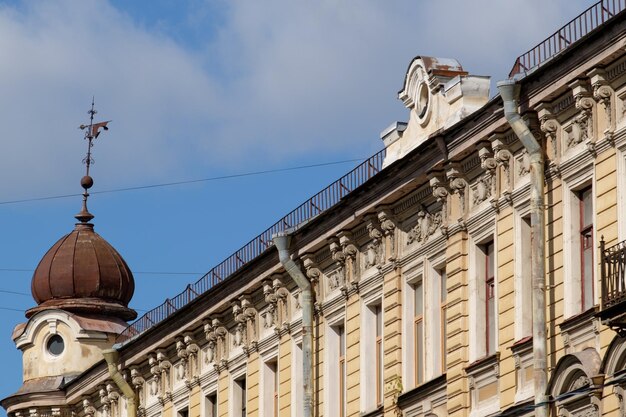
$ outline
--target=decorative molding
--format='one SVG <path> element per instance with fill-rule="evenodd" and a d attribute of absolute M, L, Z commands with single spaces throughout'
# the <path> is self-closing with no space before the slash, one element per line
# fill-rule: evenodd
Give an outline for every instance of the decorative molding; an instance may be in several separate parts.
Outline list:
<path fill-rule="evenodd" d="M 509 205 L 512 205 L 512 192 L 513 184 L 511 176 L 511 165 L 513 158 L 512 154 L 505 142 L 501 134 L 493 134 L 490 138 L 495 160 L 498 166 L 502 168 L 502 172 L 504 177 L 504 184 L 500 194 Z"/>
<path fill-rule="evenodd" d="M 465 220 L 467 211 L 466 196 L 466 191 L 468 184 L 464 177 L 461 165 L 457 163 L 451 163 L 448 167 L 446 174 L 449 183 L 449 187 L 453 194 L 458 195 L 459 207 L 459 217 L 457 221 L 462 230 L 466 230 L 466 222 Z M 478 157 L 474 158 L 479 161 Z"/>
<path fill-rule="evenodd" d="M 579 113 L 575 118 L 573 122 L 577 125 L 577 130 L 574 134 L 569 136 L 566 144 L 568 148 L 572 148 L 581 143 L 585 144 L 588 151 L 594 156 L 596 155 L 595 142 L 595 138 L 593 128 L 593 108 L 595 102 L 587 88 L 586 82 L 581 80 L 577 80 L 570 84 L 575 100 L 575 106 Z"/>
<path fill-rule="evenodd" d="M 428 174 L 433 196 L 441 206 L 440 212 L 441 222 L 439 226 L 443 235 L 447 237 L 448 233 L 448 204 L 449 190 L 445 181 L 442 171 L 432 171 Z"/>
<path fill-rule="evenodd" d="M 612 146 L 614 146 L 615 119 L 613 116 L 614 107 L 612 103 L 614 95 L 614 90 L 610 85 L 606 77 L 606 70 L 599 68 L 594 68 L 589 74 L 593 91 L 593 98 L 605 108 L 606 127 L 603 133 Z"/>
<path fill-rule="evenodd" d="M 421 243 L 425 243 L 436 231 L 442 225 L 442 214 L 440 211 L 432 214 L 427 211 L 426 207 L 422 206 L 417 215 L 417 221 L 414 227 L 407 233 L 407 245 L 410 245 L 416 242 Z"/>

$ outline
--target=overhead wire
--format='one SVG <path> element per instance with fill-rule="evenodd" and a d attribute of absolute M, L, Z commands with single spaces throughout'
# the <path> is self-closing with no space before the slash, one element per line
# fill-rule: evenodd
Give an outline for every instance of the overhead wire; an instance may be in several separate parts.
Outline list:
<path fill-rule="evenodd" d="M 102 194 L 122 192 L 139 190 L 155 188 L 168 187 L 179 185 L 222 180 L 252 176 L 306 169 L 342 164 L 362 161 L 366 158 L 357 158 L 321 163 L 291 167 L 271 169 L 210 177 L 205 178 L 185 180 L 170 182 L 144 185 L 111 189 L 107 190 L 93 191 L 89 194 Z M 81 193 L 73 193 L 71 194 L 63 194 L 48 196 L 36 197 L 12 200 L 0 201 L 0 205 L 5 205 L 66 198 L 81 196 Z"/>
<path fill-rule="evenodd" d="M 195 276 L 204 274 L 204 272 L 186 272 L 164 271 L 130 271 L 134 274 L 140 274 L 163 275 L 193 275 Z M 18 268 L 0 268 L 0 272 L 34 272 L 34 269 Z"/>

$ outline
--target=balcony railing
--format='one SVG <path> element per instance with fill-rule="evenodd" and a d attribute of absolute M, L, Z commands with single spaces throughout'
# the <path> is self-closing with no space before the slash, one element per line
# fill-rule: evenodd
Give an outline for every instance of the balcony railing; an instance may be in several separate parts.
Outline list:
<path fill-rule="evenodd" d="M 626 0 L 602 0 L 587 9 L 552 35 L 528 51 L 517 58 L 509 76 L 511 78 L 518 74 L 530 71 L 567 49 L 576 42 L 614 17 L 626 9 Z"/>
<path fill-rule="evenodd" d="M 140 334 L 169 317 L 177 311 L 190 303 L 195 299 L 241 269 L 245 265 L 263 253 L 273 245 L 272 236 L 309 220 L 337 204 L 344 197 L 370 179 L 382 169 L 383 162 L 385 155 L 385 148 L 366 160 L 344 176 L 310 198 L 212 269 L 194 283 L 187 286 L 185 290 L 173 298 L 167 300 L 159 306 L 149 311 L 139 318 L 128 327 L 117 337 L 116 342 L 121 343 Z"/>
<path fill-rule="evenodd" d="M 601 260 L 602 306 L 602 310 L 606 310 L 619 304 L 626 301 L 626 241 L 617 244 L 609 248 L 605 248 L 605 242 L 601 239 L 600 246 Z"/>

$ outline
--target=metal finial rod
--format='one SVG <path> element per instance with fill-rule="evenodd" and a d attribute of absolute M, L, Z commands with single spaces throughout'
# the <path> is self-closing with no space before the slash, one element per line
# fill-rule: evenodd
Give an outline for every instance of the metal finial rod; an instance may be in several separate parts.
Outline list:
<path fill-rule="evenodd" d="M 80 222 L 85 223 L 89 222 L 94 216 L 87 210 L 87 200 L 89 196 L 88 189 L 93 186 L 93 180 L 90 175 L 90 167 L 93 162 L 92 154 L 93 140 L 97 138 L 100 133 L 100 129 L 108 130 L 107 124 L 111 121 L 94 123 L 94 115 L 98 113 L 95 109 L 95 100 L 92 96 L 92 103 L 91 108 L 88 112 L 90 118 L 89 125 L 81 125 L 78 127 L 82 130 L 87 129 L 85 133 L 85 138 L 88 142 L 87 149 L 87 154 L 83 161 L 86 166 L 86 171 L 85 175 L 81 180 L 81 185 L 84 189 L 82 207 L 81 211 L 75 216 Z"/>

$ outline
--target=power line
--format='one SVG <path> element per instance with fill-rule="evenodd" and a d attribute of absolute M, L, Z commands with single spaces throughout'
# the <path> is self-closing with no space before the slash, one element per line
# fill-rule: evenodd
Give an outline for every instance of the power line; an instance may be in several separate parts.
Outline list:
<path fill-rule="evenodd" d="M 192 275 L 196 276 L 200 275 L 204 275 L 204 272 L 183 272 L 161 271 L 130 271 L 134 274 L 140 274 L 163 275 Z M 12 268 L 0 268 L 0 272 L 34 272 L 34 269 Z"/>
<path fill-rule="evenodd" d="M 214 181 L 266 174 L 314 168 L 362 161 L 366 158 L 360 158 L 356 159 L 352 159 L 292 167 L 272 169 L 235 174 L 196 179 L 146 185 L 113 189 L 97 191 L 94 191 L 89 194 L 101 194 L 121 192 L 166 187 L 203 182 Z M 77 193 L 65 194 L 30 198 L 14 200 L 0 201 L 0 205 L 5 205 L 47 200 L 58 199 L 81 196 L 83 194 Z"/>

